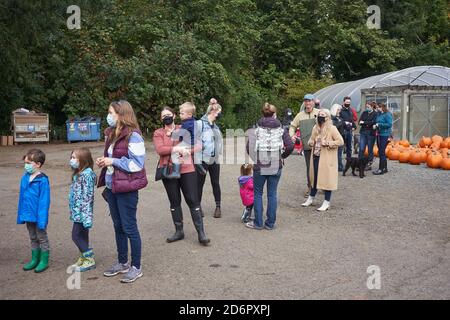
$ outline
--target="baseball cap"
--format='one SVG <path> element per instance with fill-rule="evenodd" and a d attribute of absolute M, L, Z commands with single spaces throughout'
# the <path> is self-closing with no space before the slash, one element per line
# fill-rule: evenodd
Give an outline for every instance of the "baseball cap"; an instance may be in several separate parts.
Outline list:
<path fill-rule="evenodd" d="M 303 100 L 314 100 L 314 98 L 315 98 L 313 94 L 307 94 L 305 95 Z"/>

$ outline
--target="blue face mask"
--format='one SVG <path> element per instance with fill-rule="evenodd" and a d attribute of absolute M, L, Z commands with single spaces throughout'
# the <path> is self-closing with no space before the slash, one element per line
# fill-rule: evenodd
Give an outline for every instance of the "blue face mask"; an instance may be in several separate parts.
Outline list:
<path fill-rule="evenodd" d="M 107 122 L 110 127 L 115 127 L 117 122 L 118 121 L 114 119 L 113 115 L 109 113 L 107 116 Z"/>
<path fill-rule="evenodd" d="M 79 161 L 76 159 L 70 159 L 70 165 L 72 169 L 78 169 L 79 167 Z"/>
<path fill-rule="evenodd" d="M 34 165 L 30 163 L 25 163 L 24 167 L 25 171 L 29 174 L 33 174 L 36 170 L 36 168 L 32 166 Z"/>

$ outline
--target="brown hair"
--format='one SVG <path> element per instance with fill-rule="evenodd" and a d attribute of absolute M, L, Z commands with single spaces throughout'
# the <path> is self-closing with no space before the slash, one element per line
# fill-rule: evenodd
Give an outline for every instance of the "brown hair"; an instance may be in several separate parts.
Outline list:
<path fill-rule="evenodd" d="M 382 103 L 378 106 L 382 109 L 383 112 L 387 112 L 388 110 L 388 106 L 387 108 L 386 104 Z"/>
<path fill-rule="evenodd" d="M 375 109 L 378 107 L 377 103 L 374 101 L 370 103 L 371 107 Z"/>
<path fill-rule="evenodd" d="M 135 129 L 140 130 L 135 113 L 131 105 L 128 101 L 124 100 L 120 100 L 118 101 L 113 101 L 110 105 L 118 115 L 119 117 L 117 122 L 116 129 L 111 131 L 108 137 L 109 141 L 114 141 L 120 134 L 121 130 L 127 128 L 131 130 Z"/>
<path fill-rule="evenodd" d="M 94 162 L 91 153 L 89 149 L 84 147 L 82 148 L 78 148 L 73 150 L 71 154 L 71 157 L 73 154 L 77 158 L 79 162 L 79 166 L 77 169 L 73 170 L 72 178 L 77 175 L 84 170 L 88 168 L 94 169 L 93 168 L 93 166 Z"/>
<path fill-rule="evenodd" d="M 240 169 L 241 176 L 248 176 L 252 173 L 253 167 L 253 165 L 251 164 L 243 164 Z"/>
<path fill-rule="evenodd" d="M 161 114 L 163 111 L 168 111 L 175 115 L 176 113 L 174 109 L 168 106 L 164 106 L 161 110 Z"/>
<path fill-rule="evenodd" d="M 42 166 L 45 162 L 46 156 L 44 152 L 42 150 L 38 149 L 31 149 L 23 156 L 23 160 L 24 160 L 27 158 L 29 158 L 27 159 L 36 163 L 40 163 L 41 168 Z"/>
<path fill-rule="evenodd" d="M 272 114 L 275 114 L 277 110 L 275 106 L 270 104 L 267 101 L 262 108 L 262 113 L 264 116 L 265 117 L 270 117 L 274 115 Z"/>

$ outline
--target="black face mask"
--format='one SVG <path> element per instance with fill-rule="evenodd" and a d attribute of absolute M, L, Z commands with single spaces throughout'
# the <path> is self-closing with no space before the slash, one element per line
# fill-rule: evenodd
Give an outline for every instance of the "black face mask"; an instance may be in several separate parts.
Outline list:
<path fill-rule="evenodd" d="M 168 117 L 164 117 L 163 120 L 164 125 L 171 125 L 173 123 L 174 119 L 174 117 L 172 116 L 166 116 Z"/>
<path fill-rule="evenodd" d="M 344 106 L 347 108 L 351 107 L 350 106 L 350 104 L 345 104 Z"/>
<path fill-rule="evenodd" d="M 321 124 L 325 123 L 326 119 L 325 117 L 320 116 L 316 119 L 318 119 L 318 123 Z"/>
<path fill-rule="evenodd" d="M 320 106 L 320 103 L 316 103 L 315 106 L 317 108 L 321 107 Z"/>

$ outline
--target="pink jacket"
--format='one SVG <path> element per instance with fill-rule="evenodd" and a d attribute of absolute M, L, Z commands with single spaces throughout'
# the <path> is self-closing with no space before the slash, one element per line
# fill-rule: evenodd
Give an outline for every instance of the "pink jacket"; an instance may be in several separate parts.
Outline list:
<path fill-rule="evenodd" d="M 240 189 L 240 193 L 243 205 L 248 206 L 253 205 L 254 201 L 254 194 L 253 177 L 249 176 L 242 176 L 237 180 L 239 181 Z"/>

